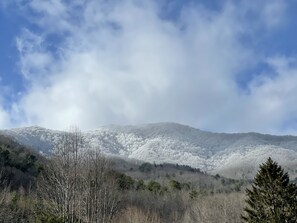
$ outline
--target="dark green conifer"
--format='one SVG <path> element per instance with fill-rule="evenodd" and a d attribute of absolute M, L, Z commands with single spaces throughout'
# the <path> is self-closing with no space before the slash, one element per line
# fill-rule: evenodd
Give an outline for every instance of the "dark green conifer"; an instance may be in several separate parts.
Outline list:
<path fill-rule="evenodd" d="M 256 175 L 251 189 L 246 190 L 247 195 L 247 199 L 246 201 L 247 205 L 244 209 L 245 213 L 242 217 L 244 222 L 255 223 L 290 223 L 297 222 L 297 186 L 289 181 L 289 177 L 287 173 L 285 173 L 281 166 L 280 166 L 270 158 L 266 162 L 260 165 L 260 169 Z"/>

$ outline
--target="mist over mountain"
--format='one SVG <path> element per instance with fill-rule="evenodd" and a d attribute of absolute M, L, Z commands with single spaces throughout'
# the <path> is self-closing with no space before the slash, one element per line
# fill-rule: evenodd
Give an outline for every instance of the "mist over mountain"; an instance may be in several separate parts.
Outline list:
<path fill-rule="evenodd" d="M 156 123 L 151 124 L 132 126 L 107 126 L 101 127 L 95 130 L 82 132 L 88 146 L 101 150 L 105 155 L 138 160 L 155 163 L 171 163 L 191 166 L 213 174 L 218 173 L 227 177 L 242 178 L 251 178 L 257 169 L 259 164 L 270 156 L 282 165 L 289 171 L 291 175 L 295 175 L 295 172 L 290 172 L 297 164 L 297 136 L 278 136 L 255 133 L 238 133 L 234 134 L 220 133 L 215 133 L 204 131 L 187 126 L 174 123 Z M 19 143 L 30 147 L 45 154 L 49 153 L 60 140 L 64 132 L 42 128 L 37 126 L 4 130 L 1 131 L 2 134 L 12 137 Z"/>

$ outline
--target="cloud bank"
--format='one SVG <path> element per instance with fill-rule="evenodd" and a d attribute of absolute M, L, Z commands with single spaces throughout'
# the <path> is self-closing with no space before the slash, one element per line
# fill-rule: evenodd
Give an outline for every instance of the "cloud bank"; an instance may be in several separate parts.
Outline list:
<path fill-rule="evenodd" d="M 85 130 L 108 124 L 134 124 L 151 122 L 172 121 L 186 124 L 207 130 L 232 132 L 253 131 L 272 133 L 296 133 L 297 87 L 296 59 L 280 55 L 266 55 L 252 46 L 257 37 L 275 31 L 286 21 L 286 3 L 279 1 L 226 1 L 217 9 L 189 1 L 172 14 L 169 1 L 137 1 L 129 0 L 117 1 L 91 0 L 87 1 L 31 0 L 21 4 L 24 11 L 31 15 L 30 20 L 38 29 L 24 28 L 15 41 L 19 52 L 19 68 L 26 82 L 26 89 L 17 100 L 13 102 L 9 111 L 0 108 L 0 126 L 8 126 L 7 120 L 14 120 L 13 124 L 24 125 L 36 124 L 50 128 L 63 129 L 70 125 L 77 124 Z M 264 64 L 270 69 L 247 72 L 260 64 Z M 237 81 L 244 78 L 244 86 Z"/>

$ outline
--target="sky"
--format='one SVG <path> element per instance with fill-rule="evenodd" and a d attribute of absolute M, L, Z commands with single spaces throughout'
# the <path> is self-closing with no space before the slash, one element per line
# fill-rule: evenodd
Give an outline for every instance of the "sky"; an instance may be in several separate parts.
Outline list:
<path fill-rule="evenodd" d="M 272 134 L 297 134 L 297 0 L 114 0 L 0 0 L 0 128 L 8 128 L 35 125 L 55 129 L 64 129 L 72 125 L 76 125 L 83 129 L 94 129 L 108 124 L 127 125 L 160 122 L 175 122 L 192 126 L 200 129 L 218 132 L 258 132 Z"/>

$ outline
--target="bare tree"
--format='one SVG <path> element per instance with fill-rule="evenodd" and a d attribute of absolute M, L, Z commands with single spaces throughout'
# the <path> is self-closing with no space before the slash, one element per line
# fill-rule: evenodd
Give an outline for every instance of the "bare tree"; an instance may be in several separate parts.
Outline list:
<path fill-rule="evenodd" d="M 6 185 L 5 179 L 3 177 L 3 170 L 1 167 L 0 174 L 0 221 L 2 221 L 4 220 L 7 213 L 6 212 L 6 205 L 9 193 L 9 189 Z"/>
<path fill-rule="evenodd" d="M 98 149 L 88 151 L 85 155 L 85 161 L 86 167 L 83 169 L 87 172 L 83 175 L 87 177 L 85 181 L 87 183 L 86 188 L 86 212 L 87 222 L 110 222 L 115 215 L 118 210 L 119 202 L 119 195 L 117 189 L 116 191 L 115 182 L 108 176 L 108 172 L 110 169 L 110 162 L 101 155 Z"/>
<path fill-rule="evenodd" d="M 152 211 L 148 211 L 146 212 L 136 207 L 127 207 L 122 214 L 117 217 L 114 222 L 115 223 L 128 223 L 126 222 L 133 223 L 160 223 L 162 222 L 160 216 L 158 216 L 158 214 Z"/>
<path fill-rule="evenodd" d="M 39 193 L 44 205 L 48 207 L 49 212 L 66 222 L 76 222 L 80 221 L 85 222 L 110 222 L 115 215 L 117 211 L 119 203 L 119 197 L 112 181 L 108 175 L 110 164 L 100 153 L 99 149 L 91 149 L 87 147 L 84 141 L 83 135 L 76 127 L 70 132 L 65 132 L 61 140 L 55 148 L 54 153 L 47 167 L 47 171 L 42 174 L 41 179 L 38 185 Z"/>
<path fill-rule="evenodd" d="M 190 223 L 199 222 L 211 223 L 220 222 L 233 223 L 242 222 L 240 217 L 242 213 L 244 205 L 244 194 L 240 193 L 232 193 L 230 194 L 221 194 L 202 196 L 193 201 L 189 207 L 184 217 L 183 223 L 184 222 Z"/>

